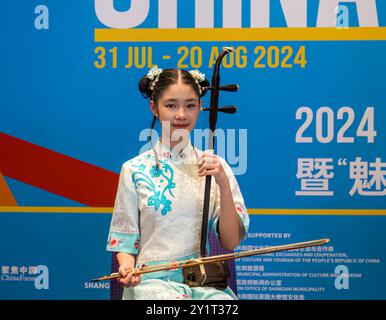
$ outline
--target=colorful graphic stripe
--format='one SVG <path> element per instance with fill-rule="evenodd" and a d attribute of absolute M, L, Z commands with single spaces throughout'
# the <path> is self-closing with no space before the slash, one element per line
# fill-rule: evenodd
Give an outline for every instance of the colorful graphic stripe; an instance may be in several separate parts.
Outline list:
<path fill-rule="evenodd" d="M 248 209 L 248 214 L 253 215 L 295 215 L 299 216 L 304 215 L 319 215 L 342 216 L 386 216 L 386 209 L 252 209 Z M 85 213 L 102 213 L 111 214 L 113 211 L 113 207 L 58 207 L 50 206 L 42 207 L 20 206 L 16 207 L 8 206 L 0 206 L 0 212 L 12 212 L 35 213 L 76 213 L 80 214 Z"/>
<path fill-rule="evenodd" d="M 115 173 L 39 146 L 0 132 L 0 170 L 4 176 L 11 178 L 83 204 L 88 206 L 99 207 L 110 207 L 114 204 L 116 189 L 118 183 L 119 175 Z"/>

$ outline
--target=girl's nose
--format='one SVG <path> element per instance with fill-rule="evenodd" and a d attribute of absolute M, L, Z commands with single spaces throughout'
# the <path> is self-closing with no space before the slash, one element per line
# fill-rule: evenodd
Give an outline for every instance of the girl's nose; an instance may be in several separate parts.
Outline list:
<path fill-rule="evenodd" d="M 186 111 L 184 107 L 179 107 L 181 108 L 178 108 L 176 116 L 177 119 L 186 119 Z"/>

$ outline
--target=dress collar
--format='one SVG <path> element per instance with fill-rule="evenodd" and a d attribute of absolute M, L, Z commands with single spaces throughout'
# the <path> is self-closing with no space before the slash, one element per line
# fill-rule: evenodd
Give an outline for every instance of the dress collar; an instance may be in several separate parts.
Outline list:
<path fill-rule="evenodd" d="M 161 138 L 160 137 L 154 145 L 154 151 L 157 152 L 159 159 L 166 159 L 173 160 L 175 163 L 196 164 L 198 160 L 198 154 L 196 149 L 192 145 L 191 141 L 189 139 L 183 147 L 181 146 L 175 147 L 176 151 L 172 150 L 161 142 Z"/>

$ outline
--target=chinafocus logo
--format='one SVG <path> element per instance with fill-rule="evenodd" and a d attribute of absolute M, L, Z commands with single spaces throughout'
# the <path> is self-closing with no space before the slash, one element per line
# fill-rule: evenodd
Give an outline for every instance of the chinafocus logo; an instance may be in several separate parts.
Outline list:
<path fill-rule="evenodd" d="M 32 282 L 37 290 L 45 289 L 49 289 L 49 270 L 46 265 L 28 266 L 24 265 L 20 266 L 12 265 L 13 266 L 7 265 L 1 265 L 1 276 L 0 278 L 2 282 Z"/>

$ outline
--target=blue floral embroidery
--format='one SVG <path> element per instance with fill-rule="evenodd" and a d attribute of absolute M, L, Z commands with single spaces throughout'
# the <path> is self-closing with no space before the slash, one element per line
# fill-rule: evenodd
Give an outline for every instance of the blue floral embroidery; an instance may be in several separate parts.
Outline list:
<path fill-rule="evenodd" d="M 153 195 L 149 196 L 147 205 L 154 206 L 155 210 L 158 211 L 162 205 L 161 215 L 165 215 L 172 210 L 172 201 L 166 198 L 165 192 L 169 192 L 170 196 L 174 198 L 174 196 L 171 189 L 175 188 L 176 184 L 173 182 L 174 174 L 173 170 L 167 161 L 159 160 L 160 165 L 157 171 L 156 166 L 152 166 L 149 172 L 150 176 L 144 172 L 146 167 L 143 164 L 139 165 L 131 165 L 139 170 L 132 173 L 132 179 L 137 190 L 140 181 L 150 191 L 152 191 Z M 162 191 L 158 190 L 154 183 L 152 178 L 160 177 L 162 176 L 167 180 L 167 184 Z"/>
<path fill-rule="evenodd" d="M 149 197 L 148 201 L 148 205 L 156 207 L 155 208 L 155 210 L 158 210 L 160 205 L 161 205 L 160 192 L 158 191 L 157 190 L 156 194 L 150 197 Z"/>
<path fill-rule="evenodd" d="M 169 200 L 165 198 L 167 197 L 163 196 L 162 195 L 161 200 L 164 206 L 161 212 L 162 215 L 166 215 L 170 210 L 171 212 L 171 206 L 172 202 Z"/>
<path fill-rule="evenodd" d="M 146 165 L 142 164 L 138 166 L 138 168 L 140 171 L 144 171 L 145 167 L 145 166 Z"/>
<path fill-rule="evenodd" d="M 156 167 L 157 166 L 153 166 L 150 171 L 151 177 L 158 177 L 160 176 L 162 172 L 161 170 L 157 170 Z"/>

